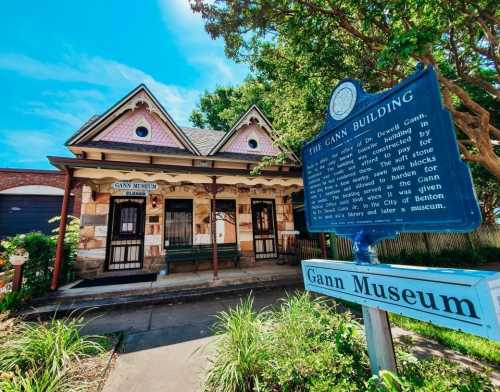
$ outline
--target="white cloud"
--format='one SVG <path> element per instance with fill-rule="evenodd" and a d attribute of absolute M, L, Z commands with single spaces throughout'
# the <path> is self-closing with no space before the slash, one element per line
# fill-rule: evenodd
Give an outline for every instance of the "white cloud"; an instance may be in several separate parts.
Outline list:
<path fill-rule="evenodd" d="M 26 111 L 61 122 L 73 127 L 79 122 L 79 126 L 87 119 L 82 116 L 88 117 L 96 112 L 87 114 L 85 108 L 95 108 L 94 102 L 103 99 L 103 93 L 95 88 L 102 87 L 110 89 L 115 98 L 126 93 L 142 83 L 146 84 L 174 119 L 181 124 L 187 124 L 190 113 L 201 91 L 162 83 L 150 75 L 139 69 L 108 59 L 83 55 L 76 55 L 68 56 L 65 63 L 48 63 L 20 54 L 9 54 L 0 54 L 0 69 L 12 71 L 28 77 L 36 79 L 83 83 L 93 87 L 87 90 L 69 90 L 69 94 L 59 91 L 51 92 L 56 98 L 53 106 L 49 107 L 46 103 L 32 102 Z M 114 101 L 108 101 L 107 106 L 111 105 Z M 63 113 L 73 108 L 71 113 Z"/>

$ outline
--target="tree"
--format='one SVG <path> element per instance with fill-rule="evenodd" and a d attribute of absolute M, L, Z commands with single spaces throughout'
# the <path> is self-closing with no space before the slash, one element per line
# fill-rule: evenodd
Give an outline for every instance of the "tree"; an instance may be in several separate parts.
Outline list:
<path fill-rule="evenodd" d="M 247 78 L 240 86 L 234 87 L 218 87 L 211 93 L 207 91 L 202 95 L 196 109 L 191 113 L 190 120 L 195 126 L 203 128 L 211 127 L 212 129 L 229 131 L 234 124 L 245 112 L 252 104 L 256 104 L 262 110 L 267 114 L 270 112 L 270 103 L 266 96 L 270 88 L 269 83 L 263 82 L 253 78 Z"/>
<path fill-rule="evenodd" d="M 453 116 L 457 130 L 461 152 L 465 160 L 478 163 L 500 180 L 500 161 L 498 148 L 500 137 L 499 123 L 500 111 L 500 11 L 496 0 L 446 0 L 439 2 L 430 0 L 191 0 L 192 10 L 200 13 L 206 22 L 206 29 L 213 38 L 222 37 L 225 41 L 226 54 L 236 60 L 248 62 L 258 77 L 271 83 L 274 123 L 281 139 L 296 147 L 320 129 L 330 90 L 343 77 L 353 77 L 363 81 L 367 90 L 376 91 L 393 86 L 413 70 L 417 61 L 435 66 L 443 95 L 444 103 Z"/>
<path fill-rule="evenodd" d="M 483 167 L 477 163 L 471 163 L 471 168 L 473 177 L 475 190 L 480 201 L 480 206 L 484 224 L 496 224 L 497 214 L 496 208 L 500 203 L 500 182 Z"/>

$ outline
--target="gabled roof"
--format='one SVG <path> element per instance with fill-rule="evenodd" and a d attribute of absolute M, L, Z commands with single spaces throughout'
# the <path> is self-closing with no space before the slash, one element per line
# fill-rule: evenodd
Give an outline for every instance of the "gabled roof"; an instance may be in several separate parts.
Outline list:
<path fill-rule="evenodd" d="M 202 155 L 208 155 L 214 146 L 223 138 L 226 133 L 225 131 L 221 131 L 210 129 L 197 128 L 189 127 L 182 127 L 183 131 L 186 135 L 193 143 Z"/>
<path fill-rule="evenodd" d="M 83 125 L 75 134 L 71 136 L 65 144 L 68 146 L 75 145 L 80 145 L 90 141 L 90 139 L 98 134 L 102 129 L 98 128 L 102 125 L 114 115 L 121 114 L 120 109 L 133 109 L 138 103 L 143 101 L 139 97 L 141 92 L 146 95 L 155 107 L 150 109 L 155 111 L 165 121 L 171 125 L 171 129 L 174 135 L 185 148 L 195 155 L 202 155 L 196 147 L 194 143 L 190 140 L 179 126 L 175 122 L 166 110 L 145 85 L 142 84 L 133 90 L 103 114 L 99 116 L 94 116 Z"/>
<path fill-rule="evenodd" d="M 213 146 L 208 155 L 215 155 L 219 156 L 223 154 L 229 154 L 226 152 L 221 152 L 221 150 L 226 144 L 239 130 L 239 129 L 245 125 L 249 125 L 253 119 L 256 119 L 260 126 L 281 151 L 287 153 L 289 157 L 292 161 L 298 162 L 299 160 L 293 152 L 284 149 L 277 143 L 272 134 L 273 127 L 267 117 L 257 105 L 253 104 L 235 123 L 229 132 L 226 133 L 223 138 L 221 138 L 217 144 Z"/>

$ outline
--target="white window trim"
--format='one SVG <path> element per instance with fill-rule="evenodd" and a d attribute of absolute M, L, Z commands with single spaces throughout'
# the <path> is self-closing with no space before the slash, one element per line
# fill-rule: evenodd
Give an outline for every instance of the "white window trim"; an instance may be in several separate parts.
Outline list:
<path fill-rule="evenodd" d="M 260 152 L 261 150 L 261 146 L 260 139 L 258 135 L 255 131 L 252 131 L 246 140 L 247 144 L 247 146 L 246 146 L 248 151 Z M 252 138 L 253 139 L 257 142 L 257 147 L 254 149 L 249 146 L 249 142 Z"/>
<path fill-rule="evenodd" d="M 147 120 L 142 116 L 134 123 L 134 125 L 132 131 L 132 139 L 142 141 L 151 141 L 152 137 L 152 131 L 151 126 Z M 148 135 L 144 137 L 139 137 L 136 133 L 136 129 L 141 126 L 146 128 L 148 131 Z"/>

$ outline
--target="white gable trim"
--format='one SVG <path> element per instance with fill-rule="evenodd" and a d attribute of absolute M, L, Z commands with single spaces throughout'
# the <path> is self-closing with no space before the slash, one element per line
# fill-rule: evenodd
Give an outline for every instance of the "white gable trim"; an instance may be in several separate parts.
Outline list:
<path fill-rule="evenodd" d="M 295 154 L 282 148 L 276 141 L 272 135 L 272 125 L 263 112 L 259 109 L 257 105 L 253 104 L 236 122 L 229 132 L 212 148 L 208 155 L 214 155 L 224 147 L 236 134 L 243 126 L 250 125 L 253 118 L 257 119 L 258 124 L 268 136 L 280 151 L 287 153 L 293 161 L 299 162 L 299 160 Z M 257 116 L 251 114 L 256 111 Z"/>
<path fill-rule="evenodd" d="M 88 140 L 95 136 L 103 130 L 102 128 L 106 123 L 106 121 L 116 118 L 128 110 L 135 110 L 140 103 L 146 103 L 150 112 L 158 115 L 160 119 L 171 125 L 172 132 L 179 141 L 181 145 L 185 147 L 195 155 L 202 155 L 187 137 L 179 126 L 175 122 L 167 111 L 163 107 L 145 85 L 141 84 L 108 110 L 98 119 L 80 132 L 73 136 L 67 141 L 66 145 L 71 145 Z M 145 97 L 140 95 L 145 93 Z"/>

